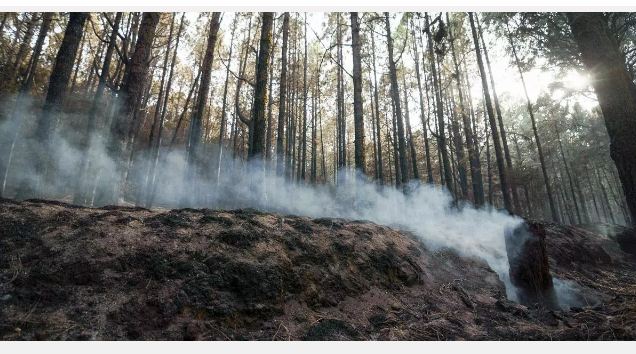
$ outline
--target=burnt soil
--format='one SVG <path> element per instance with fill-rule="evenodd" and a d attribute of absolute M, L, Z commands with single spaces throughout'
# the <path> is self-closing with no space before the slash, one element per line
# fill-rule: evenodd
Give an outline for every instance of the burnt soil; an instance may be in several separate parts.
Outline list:
<path fill-rule="evenodd" d="M 328 340 L 367 340 L 630 339 L 636 339 L 636 262 L 631 250 L 633 238 L 619 235 L 545 223 L 549 259 L 553 275 L 578 289 L 572 302 L 581 304 L 568 310 L 550 310 L 537 306 L 524 307 L 506 299 L 504 284 L 483 261 L 459 256 L 452 250 L 431 251 L 410 234 L 368 222 L 277 215 L 251 210 L 153 210 L 125 207 L 83 208 L 59 202 L 36 200 L 20 202 L 2 199 L 0 203 L 0 339 L 7 340 Z"/>

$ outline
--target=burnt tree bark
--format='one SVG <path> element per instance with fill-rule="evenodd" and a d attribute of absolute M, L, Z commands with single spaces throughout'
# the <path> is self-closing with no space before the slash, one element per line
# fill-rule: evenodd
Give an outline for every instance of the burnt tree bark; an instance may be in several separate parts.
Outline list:
<path fill-rule="evenodd" d="M 509 273 L 512 284 L 516 286 L 519 302 L 525 305 L 532 305 L 538 303 L 549 308 L 558 308 L 558 303 L 549 266 L 547 250 L 546 251 L 545 231 L 542 225 L 535 223 L 524 223 L 513 229 L 505 230 L 505 244 L 510 268 Z"/>

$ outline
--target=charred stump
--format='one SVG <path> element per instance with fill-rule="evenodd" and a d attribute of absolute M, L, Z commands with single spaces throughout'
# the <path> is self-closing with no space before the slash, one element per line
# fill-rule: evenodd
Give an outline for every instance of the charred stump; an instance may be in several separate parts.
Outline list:
<path fill-rule="evenodd" d="M 530 305 L 539 304 L 551 308 L 557 308 L 558 304 L 550 272 L 545 240 L 546 235 L 544 229 L 539 223 L 524 223 L 513 229 L 506 230 L 505 235 L 506 249 L 510 268 L 509 273 L 511 282 L 516 288 L 518 299 L 521 304 Z"/>

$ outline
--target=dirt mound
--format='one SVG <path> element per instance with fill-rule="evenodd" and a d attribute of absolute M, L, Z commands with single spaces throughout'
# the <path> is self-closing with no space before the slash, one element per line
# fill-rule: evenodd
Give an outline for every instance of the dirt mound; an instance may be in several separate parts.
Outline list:
<path fill-rule="evenodd" d="M 0 339 L 258 339 L 262 340 L 401 339 L 636 339 L 636 271 L 633 262 L 612 239 L 580 229 L 546 225 L 548 251 L 558 284 L 576 286 L 577 301 L 595 299 L 569 311 L 555 311 L 519 305 L 506 299 L 504 284 L 483 261 L 461 257 L 451 250 L 430 251 L 412 235 L 368 222 L 275 215 L 247 209 L 230 211 L 185 209 L 165 211 L 120 207 L 93 209 L 39 200 L 20 202 L 0 199 Z"/>

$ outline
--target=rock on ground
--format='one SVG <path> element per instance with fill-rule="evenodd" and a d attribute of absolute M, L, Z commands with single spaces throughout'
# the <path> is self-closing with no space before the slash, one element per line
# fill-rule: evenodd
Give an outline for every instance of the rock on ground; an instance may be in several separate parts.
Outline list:
<path fill-rule="evenodd" d="M 59 202 L 36 200 L 17 202 L 0 199 L 0 339 L 5 340 L 151 340 L 417 340 L 578 339 L 636 339 L 636 264 L 632 255 L 623 250 L 615 238 L 573 227 L 545 224 L 548 251 L 556 287 L 572 309 L 552 311 L 538 307 L 526 307 L 507 300 L 504 285 L 484 262 L 460 256 L 451 250 L 430 251 L 412 235 L 372 223 L 337 219 L 320 219 L 264 213 L 254 210 L 203 210 L 185 209 L 165 211 L 125 207 L 83 208 Z"/>

